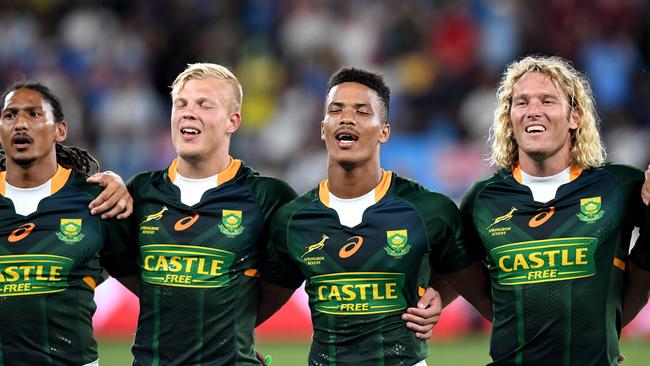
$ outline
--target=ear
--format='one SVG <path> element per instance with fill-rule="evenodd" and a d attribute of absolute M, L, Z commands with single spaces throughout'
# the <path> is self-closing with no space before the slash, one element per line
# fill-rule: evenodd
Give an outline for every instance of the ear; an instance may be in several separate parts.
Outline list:
<path fill-rule="evenodd" d="M 230 134 L 232 134 L 239 128 L 241 121 L 241 116 L 240 112 L 233 112 L 230 116 L 226 132 Z"/>
<path fill-rule="evenodd" d="M 55 133 L 55 141 L 60 143 L 61 142 L 62 142 L 66 139 L 67 135 L 67 122 L 65 121 L 59 121 L 61 122 L 57 122 L 55 128 L 56 128 Z"/>
<path fill-rule="evenodd" d="M 325 139 L 325 130 L 324 123 L 325 125 L 325 120 L 322 120 L 321 123 L 321 140 L 324 141 Z"/>
<path fill-rule="evenodd" d="M 577 129 L 580 125 L 581 119 L 582 114 L 580 109 L 578 107 L 574 107 L 570 110 L 568 124 L 569 124 L 569 128 L 573 130 Z"/>
<path fill-rule="evenodd" d="M 380 133 L 379 142 L 380 143 L 382 144 L 387 142 L 389 138 L 391 130 L 391 125 L 387 122 L 383 123 L 380 129 Z"/>

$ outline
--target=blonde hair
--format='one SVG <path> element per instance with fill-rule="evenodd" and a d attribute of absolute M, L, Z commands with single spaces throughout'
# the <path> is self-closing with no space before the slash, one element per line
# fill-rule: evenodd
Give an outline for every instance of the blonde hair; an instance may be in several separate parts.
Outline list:
<path fill-rule="evenodd" d="M 233 97 L 230 104 L 231 111 L 240 112 L 243 95 L 242 87 L 239 81 L 231 71 L 225 67 L 214 63 L 196 63 L 192 64 L 188 64 L 187 68 L 177 76 L 171 86 L 171 95 L 173 99 L 176 96 L 184 86 L 186 82 L 192 79 L 201 80 L 209 78 L 213 78 L 226 81 L 231 87 Z"/>
<path fill-rule="evenodd" d="M 497 91 L 497 104 L 488 140 L 490 147 L 489 161 L 491 165 L 496 165 L 501 168 L 512 169 L 518 161 L 518 145 L 514 137 L 510 117 L 510 111 L 512 104 L 513 87 L 523 75 L 529 72 L 535 72 L 547 75 L 566 96 L 569 102 L 570 107 L 578 113 L 578 128 L 571 131 L 571 163 L 578 168 L 586 169 L 601 166 L 605 161 L 606 153 L 600 137 L 598 126 L 599 121 L 596 110 L 592 91 L 588 81 L 584 75 L 578 71 L 567 61 L 562 58 L 553 56 L 528 56 L 508 65 L 501 78 Z"/>

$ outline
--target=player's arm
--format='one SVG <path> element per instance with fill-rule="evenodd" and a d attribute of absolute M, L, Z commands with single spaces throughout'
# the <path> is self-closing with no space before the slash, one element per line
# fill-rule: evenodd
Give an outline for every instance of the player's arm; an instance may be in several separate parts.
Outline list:
<path fill-rule="evenodd" d="M 89 205 L 92 215 L 100 214 L 102 219 L 107 219 L 115 217 L 119 219 L 127 218 L 133 211 L 133 200 L 120 176 L 112 172 L 108 171 L 107 172 L 97 173 L 88 178 L 86 182 L 97 184 L 104 189 Z"/>
<path fill-rule="evenodd" d="M 295 291 L 294 289 L 278 286 L 262 280 L 261 282 L 260 295 L 258 307 L 256 326 L 260 325 L 273 315 L 276 312 L 287 302 Z"/>
<path fill-rule="evenodd" d="M 641 193 L 642 199 L 644 203 L 646 206 L 650 204 L 650 164 L 645 172 L 645 180 L 642 187 Z"/>
<path fill-rule="evenodd" d="M 647 303 L 650 295 L 650 271 L 641 269 L 631 261 L 629 261 L 626 273 L 626 280 L 623 303 L 622 322 L 623 326 L 624 326 L 631 322 Z"/>
<path fill-rule="evenodd" d="M 134 275 L 125 276 L 116 278 L 116 280 L 133 293 L 134 295 L 139 296 L 140 288 L 140 280 L 138 275 L 134 273 Z"/>
<path fill-rule="evenodd" d="M 463 297 L 474 306 L 485 319 L 492 321 L 493 315 L 490 281 L 485 267 L 481 262 L 477 261 L 463 269 L 455 272 L 448 273 L 444 275 L 445 280 Z"/>
<path fill-rule="evenodd" d="M 428 340 L 432 335 L 432 331 L 440 318 L 442 309 L 454 300 L 458 295 L 455 289 L 448 284 L 440 274 L 432 272 L 429 282 L 429 287 L 425 291 L 415 307 L 409 307 L 401 318 L 406 321 L 406 327 L 415 333 L 416 338 Z"/>

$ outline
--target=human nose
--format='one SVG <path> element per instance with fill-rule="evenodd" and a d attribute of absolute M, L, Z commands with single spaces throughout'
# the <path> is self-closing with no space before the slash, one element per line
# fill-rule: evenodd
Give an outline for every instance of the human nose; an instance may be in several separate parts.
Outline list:
<path fill-rule="evenodd" d="M 19 112 L 18 112 L 15 119 L 14 128 L 16 130 L 22 130 L 27 129 L 28 125 L 28 120 L 25 115 L 25 113 Z"/>
<path fill-rule="evenodd" d="M 355 116 L 355 112 L 353 109 L 349 108 L 345 108 L 342 112 L 340 121 L 339 123 L 343 125 L 348 124 L 352 124 L 352 125 L 356 124 Z"/>
<path fill-rule="evenodd" d="M 542 114 L 541 109 L 542 104 L 540 100 L 533 99 L 529 101 L 526 111 L 526 117 L 531 118 L 539 117 Z"/>
<path fill-rule="evenodd" d="M 196 115 L 195 113 L 194 106 L 192 105 L 187 105 L 182 111 L 181 115 L 182 119 L 196 119 Z"/>

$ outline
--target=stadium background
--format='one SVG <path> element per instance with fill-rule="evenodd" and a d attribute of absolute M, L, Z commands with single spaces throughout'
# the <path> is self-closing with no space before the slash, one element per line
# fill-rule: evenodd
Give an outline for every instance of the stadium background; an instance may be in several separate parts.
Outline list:
<path fill-rule="evenodd" d="M 68 143 L 88 148 L 100 161 L 103 169 L 110 169 L 127 178 L 140 171 L 165 167 L 174 156 L 169 133 L 169 85 L 188 62 L 212 61 L 232 68 L 244 87 L 243 123 L 233 140 L 232 153 L 264 173 L 285 179 L 300 193 L 316 185 L 326 172 L 326 153 L 318 135 L 327 76 L 341 65 L 359 65 L 383 72 L 393 90 L 390 119 L 394 130 L 389 143 L 382 147 L 383 166 L 453 197 L 458 202 L 471 183 L 493 171 L 485 162 L 485 140 L 494 105 L 494 89 L 500 72 L 510 60 L 529 53 L 557 54 L 569 59 L 588 74 L 595 92 L 609 160 L 645 167 L 650 160 L 650 2 L 643 0 L 464 0 L 337 1 L 261 0 L 220 1 L 198 0 L 172 1 L 96 1 L 0 0 L 0 80 L 3 87 L 19 79 L 41 80 L 61 96 L 69 127 Z M 489 328 L 464 301 L 457 301 L 445 310 L 432 344 L 436 364 L 474 365 L 487 361 L 487 332 Z M 98 287 L 95 323 L 104 365 L 126 365 L 137 312 L 137 301 L 112 281 Z M 274 355 L 275 365 L 304 363 L 310 331 L 304 292 L 297 295 L 286 308 L 258 332 L 261 351 Z M 624 332 L 623 352 L 629 356 L 626 365 L 647 365 L 650 355 L 650 311 L 648 307 Z"/>

